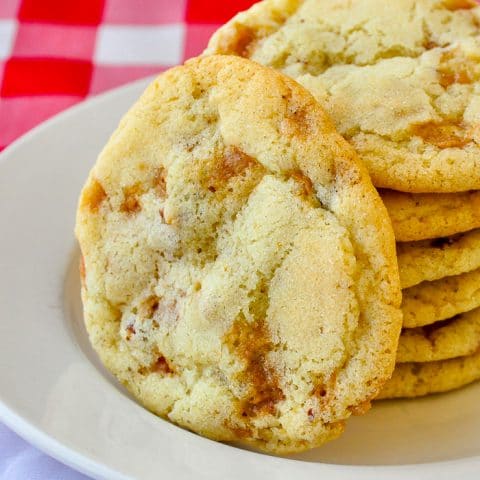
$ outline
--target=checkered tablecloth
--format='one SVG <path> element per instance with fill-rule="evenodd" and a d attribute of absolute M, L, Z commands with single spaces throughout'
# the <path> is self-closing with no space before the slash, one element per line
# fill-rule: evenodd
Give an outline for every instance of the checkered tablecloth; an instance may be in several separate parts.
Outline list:
<path fill-rule="evenodd" d="M 49 117 L 95 94 L 148 75 L 159 72 L 201 52 L 213 31 L 238 11 L 248 8 L 255 0 L 0 0 L 0 151 L 25 132 Z M 86 478 L 42 454 L 21 440 L 0 423 L 0 480 L 78 480 Z"/>
<path fill-rule="evenodd" d="M 139 78 L 161 71 L 201 52 L 212 32 L 237 12 L 254 4 L 254 0 L 0 0 L 0 150 L 40 122 L 87 97 Z"/>

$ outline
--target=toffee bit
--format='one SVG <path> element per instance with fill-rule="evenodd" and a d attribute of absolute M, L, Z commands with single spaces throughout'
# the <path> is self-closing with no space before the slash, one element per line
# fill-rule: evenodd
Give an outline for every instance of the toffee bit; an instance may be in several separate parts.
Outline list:
<path fill-rule="evenodd" d="M 172 370 L 164 356 L 160 356 L 157 360 L 151 367 L 152 372 L 155 372 L 164 374 L 168 374 L 173 373 L 173 370 Z"/>
<path fill-rule="evenodd" d="M 315 418 L 315 414 L 313 410 L 313 408 L 310 408 L 307 413 L 308 420 L 311 422 L 313 422 Z"/>
<path fill-rule="evenodd" d="M 126 340 L 128 341 L 130 340 L 132 336 L 136 334 L 136 330 L 133 324 L 129 324 L 126 328 L 126 332 L 127 332 L 126 336 Z"/>

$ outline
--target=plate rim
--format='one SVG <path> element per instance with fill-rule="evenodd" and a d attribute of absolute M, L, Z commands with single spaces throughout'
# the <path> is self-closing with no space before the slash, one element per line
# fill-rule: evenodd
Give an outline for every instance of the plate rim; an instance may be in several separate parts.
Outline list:
<path fill-rule="evenodd" d="M 55 123 L 60 122 L 72 115 L 105 99 L 127 90 L 135 90 L 144 84 L 144 88 L 158 76 L 162 74 L 162 71 L 157 74 L 151 75 L 121 85 L 100 93 L 85 97 L 78 102 L 55 114 L 36 125 L 22 134 L 4 148 L 0 153 L 0 165 L 7 161 L 9 161 L 3 157 L 7 157 L 24 143 L 29 141 L 31 137 L 33 137 Z"/>

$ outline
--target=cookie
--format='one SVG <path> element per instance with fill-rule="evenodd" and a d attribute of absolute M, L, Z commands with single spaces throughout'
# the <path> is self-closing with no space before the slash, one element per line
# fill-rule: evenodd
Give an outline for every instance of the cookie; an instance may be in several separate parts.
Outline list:
<path fill-rule="evenodd" d="M 475 191 L 459 193 L 435 194 L 411 194 L 389 190 L 382 190 L 380 193 L 387 209 L 392 222 L 396 240 L 400 242 L 405 242 L 444 237 L 464 232 L 480 227 L 480 191 Z"/>
<path fill-rule="evenodd" d="M 404 329 L 401 334 L 397 351 L 397 363 L 414 362 L 426 362 L 442 360 L 471 355 L 479 349 L 480 345 L 480 308 L 457 316 L 453 318 L 422 327 L 410 329 Z"/>
<path fill-rule="evenodd" d="M 446 237 L 415 242 L 402 242 L 397 244 L 397 251 L 401 283 L 403 289 L 416 285 L 424 281 L 431 281 L 471 271 L 480 267 L 480 228 L 468 232 Z"/>
<path fill-rule="evenodd" d="M 473 355 L 446 360 L 422 363 L 402 363 L 397 365 L 392 377 L 385 385 L 377 399 L 403 398 L 424 396 L 430 394 L 445 392 L 459 388 L 480 379 L 480 350 L 473 354 Z"/>
<path fill-rule="evenodd" d="M 419 327 L 450 318 L 460 313 L 467 312 L 480 306 L 480 268 L 476 270 L 455 276 L 447 277 L 431 282 L 425 282 L 403 290 L 402 310 L 404 319 L 403 326 L 407 328 Z"/>
<path fill-rule="evenodd" d="M 265 0 L 235 17 L 212 37 L 205 54 L 219 53 L 240 55 L 279 70 L 295 79 L 311 91 L 332 117 L 339 131 L 355 148 L 367 166 L 376 186 L 407 192 L 456 192 L 480 189 L 480 135 L 477 127 L 480 110 L 479 90 L 480 64 L 480 9 L 474 0 L 405 0 L 395 1 L 373 0 Z"/>
<path fill-rule="evenodd" d="M 238 57 L 214 56 L 189 62 L 158 77 L 125 116 L 98 159 L 80 196 L 76 229 L 84 259 L 83 299 L 86 325 L 92 344 L 107 367 L 147 409 L 201 435 L 220 441 L 238 441 L 279 454 L 312 448 L 340 434 L 349 415 L 364 412 L 393 370 L 401 324 L 400 291 L 393 234 L 386 210 L 356 154 L 337 132 L 328 117 L 306 90 L 280 73 Z"/>

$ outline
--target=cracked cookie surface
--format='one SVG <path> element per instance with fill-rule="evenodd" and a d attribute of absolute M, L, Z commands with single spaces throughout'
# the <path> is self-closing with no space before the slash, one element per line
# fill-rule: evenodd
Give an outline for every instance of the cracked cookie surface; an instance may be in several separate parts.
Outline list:
<path fill-rule="evenodd" d="M 391 2 L 380 0 L 265 0 L 236 16 L 213 36 L 205 53 L 218 53 L 240 55 L 279 70 L 295 79 L 311 92 L 332 117 L 340 133 L 353 145 L 368 168 L 375 186 L 407 192 L 457 192 L 480 189 L 480 142 L 478 117 L 480 113 L 480 9 L 473 0 L 402 0 Z"/>
<path fill-rule="evenodd" d="M 442 360 L 471 355 L 480 348 L 480 309 L 473 310 L 450 319 L 439 322 L 423 327 L 402 330 L 397 353 L 397 363 L 414 362 L 426 362 Z"/>
<path fill-rule="evenodd" d="M 348 416 L 366 409 L 392 371 L 401 323 L 400 292 L 393 233 L 385 208 L 353 150 L 336 131 L 325 113 L 305 89 L 281 74 L 239 57 L 214 56 L 190 61 L 159 76 L 125 116 L 98 159 L 80 196 L 76 230 L 84 259 L 82 292 L 86 324 L 92 344 L 109 370 L 152 412 L 215 440 L 244 442 L 271 452 L 284 453 L 315 447 L 339 435 Z"/>

